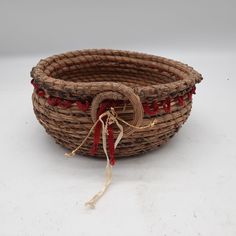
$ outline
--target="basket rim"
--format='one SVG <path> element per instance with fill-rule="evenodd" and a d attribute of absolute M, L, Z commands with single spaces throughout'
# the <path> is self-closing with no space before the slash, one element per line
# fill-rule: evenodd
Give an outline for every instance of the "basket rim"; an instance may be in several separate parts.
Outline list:
<path fill-rule="evenodd" d="M 40 60 L 36 66 L 32 69 L 31 73 L 31 77 L 37 80 L 38 83 L 43 87 L 60 91 L 71 91 L 76 90 L 77 92 L 84 91 L 89 91 L 95 87 L 102 90 L 110 89 L 109 86 L 106 89 L 107 82 L 79 82 L 67 81 L 52 77 L 46 74 L 45 70 L 50 63 L 61 60 L 67 58 L 71 59 L 71 58 L 80 56 L 84 57 L 104 55 L 103 56 L 125 57 L 131 60 L 142 60 L 150 65 L 161 65 L 168 70 L 172 70 L 178 72 L 181 76 L 182 79 L 176 81 L 163 84 L 150 85 L 140 86 L 133 88 L 134 93 L 141 97 L 145 97 L 149 95 L 167 95 L 171 93 L 181 91 L 186 89 L 191 86 L 193 86 L 197 83 L 200 83 L 203 78 L 202 75 L 190 66 L 179 61 L 163 57 L 150 54 L 132 51 L 123 50 L 107 49 L 85 49 L 79 50 L 71 51 L 64 53 L 54 55 Z"/>

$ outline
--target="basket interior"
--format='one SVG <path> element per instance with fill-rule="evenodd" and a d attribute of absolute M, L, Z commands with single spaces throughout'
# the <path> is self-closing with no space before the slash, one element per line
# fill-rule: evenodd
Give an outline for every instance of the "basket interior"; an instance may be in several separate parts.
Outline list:
<path fill-rule="evenodd" d="M 53 67 L 53 63 L 47 67 L 54 68 L 50 70 L 46 68 L 46 72 L 48 75 L 60 80 L 78 82 L 108 82 L 106 81 L 120 82 L 126 85 L 134 87 L 139 86 L 155 85 L 160 84 L 165 84 L 173 82 L 181 79 L 178 74 L 171 72 L 164 66 L 159 62 L 148 61 L 147 58 L 143 59 L 132 58 L 128 57 L 121 57 L 117 59 L 117 57 L 105 57 L 99 56 L 88 60 L 87 57 L 85 61 L 80 58 L 75 58 L 65 65 L 65 62 L 58 60 L 56 61 L 57 65 L 59 64 L 60 66 Z M 177 71 L 176 67 L 174 71 Z"/>

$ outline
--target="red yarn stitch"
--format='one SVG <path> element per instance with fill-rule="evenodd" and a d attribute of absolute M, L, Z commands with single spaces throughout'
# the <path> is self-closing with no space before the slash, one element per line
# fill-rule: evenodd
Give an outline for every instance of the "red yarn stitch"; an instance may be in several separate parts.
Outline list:
<path fill-rule="evenodd" d="M 196 87 L 194 86 L 191 90 L 191 91 L 187 93 L 187 95 L 189 100 L 192 100 L 192 95 L 195 94 L 196 94 Z"/>
<path fill-rule="evenodd" d="M 50 97 L 52 96 L 48 97 L 47 101 L 49 105 L 54 106 L 60 105 L 59 104 L 61 101 L 61 99 L 57 97 Z"/>
<path fill-rule="evenodd" d="M 39 89 L 36 91 L 38 96 L 43 97 L 45 96 L 45 94 L 44 90 L 40 89 Z"/>
<path fill-rule="evenodd" d="M 61 108 L 66 109 L 71 107 L 72 105 L 72 101 L 66 100 L 61 100 L 58 104 Z"/>
<path fill-rule="evenodd" d="M 188 92 L 187 95 L 189 100 L 192 100 L 192 92 Z"/>
<path fill-rule="evenodd" d="M 31 83 L 36 90 L 40 89 L 39 88 L 39 85 L 35 83 L 35 80 L 33 79 L 32 78 Z"/>
<path fill-rule="evenodd" d="M 179 96 L 177 97 L 178 103 L 179 106 L 183 106 L 184 104 L 184 100 L 183 96 Z"/>
<path fill-rule="evenodd" d="M 169 113 L 171 110 L 171 102 L 170 98 L 166 98 L 166 99 L 163 103 L 163 108 L 166 113 Z"/>
<path fill-rule="evenodd" d="M 108 142 L 109 154 L 110 164 L 113 165 L 114 165 L 116 161 L 115 160 L 115 155 L 114 140 L 114 136 L 113 132 L 112 125 L 109 125 L 108 128 Z"/>
<path fill-rule="evenodd" d="M 85 104 L 79 101 L 76 102 L 78 108 L 84 112 L 86 112 L 88 109 L 90 105 L 91 104 L 87 101 L 86 100 Z"/>
<path fill-rule="evenodd" d="M 143 103 L 144 112 L 149 115 L 156 115 L 158 113 L 159 109 L 158 103 L 155 99 L 152 104 L 152 111 L 147 102 Z"/>

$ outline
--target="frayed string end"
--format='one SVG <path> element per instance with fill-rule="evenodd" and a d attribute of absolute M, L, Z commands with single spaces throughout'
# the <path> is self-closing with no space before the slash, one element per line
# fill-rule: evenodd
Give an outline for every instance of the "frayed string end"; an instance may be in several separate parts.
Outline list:
<path fill-rule="evenodd" d="M 112 179 L 112 165 L 111 165 L 108 163 L 106 167 L 105 174 L 105 182 L 103 188 L 97 193 L 88 201 L 85 204 L 85 206 L 89 207 L 90 209 L 94 209 L 98 200 L 103 196 L 109 187 L 111 183 Z"/>

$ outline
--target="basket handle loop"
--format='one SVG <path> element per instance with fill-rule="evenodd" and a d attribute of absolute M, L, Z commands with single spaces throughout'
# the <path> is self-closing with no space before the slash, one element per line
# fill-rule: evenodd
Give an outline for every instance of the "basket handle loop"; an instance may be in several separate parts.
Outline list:
<path fill-rule="evenodd" d="M 104 90 L 97 94 L 93 100 L 91 106 L 91 117 L 94 123 L 97 121 L 97 111 L 101 102 L 108 99 L 115 100 L 129 100 L 133 108 L 133 119 L 131 122 L 127 121 L 128 122 L 133 126 L 140 127 L 143 121 L 143 107 L 139 97 L 133 91 L 133 89 L 123 84 L 119 83 L 109 82 L 109 87 L 107 83 L 106 83 L 103 88 Z M 128 136 L 133 133 L 135 129 L 131 127 L 125 127 L 124 130 L 124 136 Z"/>

